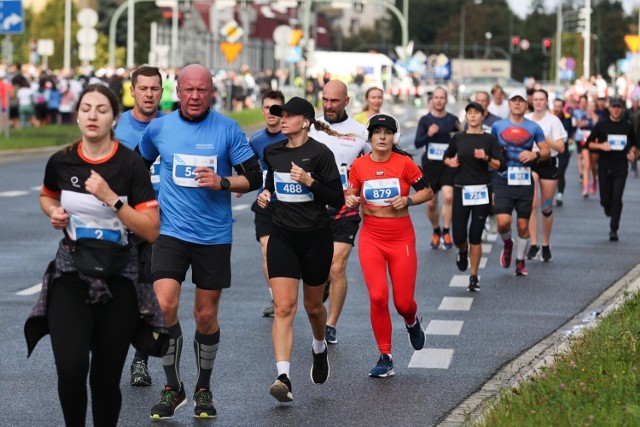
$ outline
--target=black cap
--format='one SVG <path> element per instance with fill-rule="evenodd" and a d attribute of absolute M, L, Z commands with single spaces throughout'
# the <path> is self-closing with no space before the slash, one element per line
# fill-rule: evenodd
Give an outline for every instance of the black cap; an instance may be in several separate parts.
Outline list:
<path fill-rule="evenodd" d="M 383 126 L 388 128 L 394 132 L 392 133 L 398 133 L 398 125 L 396 120 L 391 116 L 383 114 L 375 114 L 368 119 L 367 126 L 367 130 L 370 131 L 375 127 Z"/>
<path fill-rule="evenodd" d="M 272 105 L 269 110 L 272 115 L 278 116 L 282 116 L 284 112 L 295 115 L 300 115 L 308 119 L 312 122 L 316 121 L 315 120 L 315 110 L 312 104 L 306 100 L 302 98 L 298 97 L 293 97 L 283 105 Z"/>
<path fill-rule="evenodd" d="M 483 106 L 477 102 L 469 102 L 465 108 L 465 112 L 469 112 L 467 111 L 472 108 L 478 111 L 483 114 L 484 114 L 485 110 Z"/>
<path fill-rule="evenodd" d="M 620 98 L 612 98 L 609 103 L 611 107 L 617 106 L 619 107 L 623 107 L 625 106 L 625 102 Z"/>

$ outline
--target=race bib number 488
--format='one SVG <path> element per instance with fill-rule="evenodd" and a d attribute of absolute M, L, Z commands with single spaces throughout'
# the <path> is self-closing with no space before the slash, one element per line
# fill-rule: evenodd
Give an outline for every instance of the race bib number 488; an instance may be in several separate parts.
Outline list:
<path fill-rule="evenodd" d="M 287 202 L 296 203 L 314 201 L 313 195 L 307 186 L 300 183 L 292 179 L 289 173 L 284 173 L 274 172 L 274 181 L 277 200 Z"/>

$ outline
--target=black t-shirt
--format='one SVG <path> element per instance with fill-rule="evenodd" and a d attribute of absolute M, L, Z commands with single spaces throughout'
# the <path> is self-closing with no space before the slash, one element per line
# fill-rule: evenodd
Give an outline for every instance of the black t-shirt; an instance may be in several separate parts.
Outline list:
<path fill-rule="evenodd" d="M 619 140 L 621 136 L 626 137 L 626 144 L 622 150 L 612 150 L 610 151 L 594 150 L 598 155 L 598 164 L 604 166 L 627 167 L 627 154 L 632 146 L 637 146 L 636 136 L 631 125 L 627 122 L 623 120 L 616 122 L 607 119 L 597 122 L 587 140 L 587 143 L 609 141 L 611 145 L 614 140 Z"/>
<path fill-rule="evenodd" d="M 344 204 L 344 195 L 340 177 L 333 153 L 327 146 L 309 138 L 306 143 L 299 147 L 291 148 L 286 147 L 287 141 L 278 142 L 265 147 L 264 158 L 268 166 L 268 170 L 265 186 L 271 193 L 276 193 L 278 201 L 274 203 L 272 222 L 276 225 L 286 229 L 297 231 L 307 231 L 320 229 L 328 226 L 329 222 L 326 205 L 332 206 L 339 210 Z M 293 163 L 310 173 L 315 182 L 311 188 L 290 180 L 289 174 Z"/>
<path fill-rule="evenodd" d="M 488 164 L 484 160 L 474 159 L 474 149 L 484 149 L 485 153 L 494 159 L 498 159 L 500 162 L 499 170 L 503 170 L 505 166 L 505 161 L 502 148 L 494 135 L 488 133 L 478 134 L 470 134 L 465 132 L 461 132 L 453 135 L 452 139 L 444 155 L 444 158 L 451 158 L 457 156 L 460 164 L 456 171 L 455 185 L 473 185 L 490 184 L 491 181 Z"/>

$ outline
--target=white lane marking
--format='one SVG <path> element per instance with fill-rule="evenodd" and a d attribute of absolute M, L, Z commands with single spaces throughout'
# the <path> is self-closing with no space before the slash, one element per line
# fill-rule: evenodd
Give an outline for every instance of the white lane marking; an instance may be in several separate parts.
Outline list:
<path fill-rule="evenodd" d="M 431 320 L 428 325 L 425 331 L 425 334 L 430 335 L 459 335 L 464 322 L 462 321 L 435 320 L 434 320 Z"/>
<path fill-rule="evenodd" d="M 438 309 L 439 310 L 464 311 L 469 311 L 474 298 L 466 297 L 444 297 Z"/>
<path fill-rule="evenodd" d="M 486 266 L 488 259 L 487 257 L 482 257 L 479 264 L 479 268 L 484 269 Z"/>
<path fill-rule="evenodd" d="M 486 240 L 489 242 L 495 242 L 497 239 L 498 238 L 498 234 L 491 233 L 487 233 Z"/>
<path fill-rule="evenodd" d="M 469 276 L 463 275 L 454 275 L 451 280 L 449 284 L 449 287 L 462 287 L 466 288 L 468 286 L 469 280 Z"/>
<path fill-rule="evenodd" d="M 0 192 L 0 197 L 16 197 L 26 195 L 30 194 L 29 193 L 28 191 L 21 191 L 18 190 L 14 191 L 8 191 Z"/>
<path fill-rule="evenodd" d="M 492 249 L 492 244 L 483 244 L 481 245 L 482 249 L 482 253 L 490 253 Z"/>
<path fill-rule="evenodd" d="M 234 211 L 237 211 L 246 209 L 250 207 L 252 205 L 248 204 L 239 204 L 232 207 L 233 212 Z"/>
<path fill-rule="evenodd" d="M 41 291 L 42 287 L 42 283 L 38 284 L 18 292 L 15 294 L 22 296 L 26 296 L 35 294 Z"/>
<path fill-rule="evenodd" d="M 454 350 L 452 349 L 427 348 L 414 352 L 412 356 L 408 368 L 448 369 L 450 365 L 453 356 Z"/>
<path fill-rule="evenodd" d="M 42 185 L 38 186 L 34 186 L 29 189 L 32 191 L 40 191 L 42 189 Z"/>

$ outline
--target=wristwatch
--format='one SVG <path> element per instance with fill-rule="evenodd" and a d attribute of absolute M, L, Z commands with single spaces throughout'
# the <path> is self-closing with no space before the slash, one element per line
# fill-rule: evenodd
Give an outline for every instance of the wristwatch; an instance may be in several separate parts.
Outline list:
<path fill-rule="evenodd" d="M 411 197 L 407 197 L 406 200 L 406 206 L 408 207 L 413 206 L 414 202 L 412 198 Z"/>
<path fill-rule="evenodd" d="M 220 182 L 221 187 L 221 191 L 228 191 L 230 187 L 230 182 L 227 178 L 223 177 L 221 177 L 221 184 Z"/>
<path fill-rule="evenodd" d="M 111 207 L 115 212 L 117 212 L 124 206 L 124 202 L 119 198 L 117 200 Z"/>

